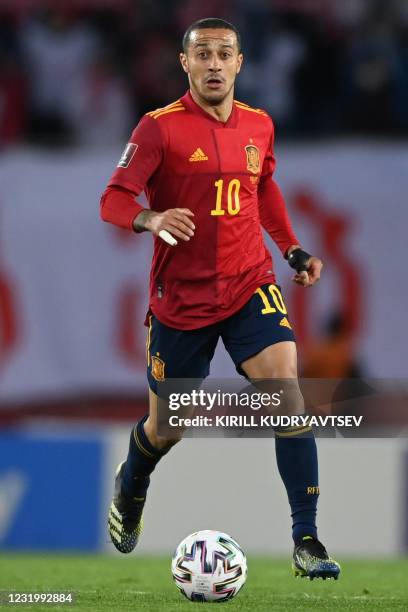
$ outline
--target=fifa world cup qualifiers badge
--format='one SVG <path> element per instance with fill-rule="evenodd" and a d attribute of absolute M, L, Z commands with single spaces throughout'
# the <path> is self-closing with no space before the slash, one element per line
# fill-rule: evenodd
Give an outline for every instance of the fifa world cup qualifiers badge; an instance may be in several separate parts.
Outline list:
<path fill-rule="evenodd" d="M 138 148 L 138 145 L 134 143 L 128 143 L 125 148 L 119 161 L 117 167 L 123 168 L 127 168 L 129 165 L 135 153 Z"/>

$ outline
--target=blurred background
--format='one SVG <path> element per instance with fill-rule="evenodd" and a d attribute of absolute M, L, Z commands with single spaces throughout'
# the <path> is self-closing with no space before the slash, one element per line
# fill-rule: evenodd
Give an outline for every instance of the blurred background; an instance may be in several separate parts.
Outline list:
<path fill-rule="evenodd" d="M 396 386 L 403 384 L 407 368 L 407 336 L 405 316 L 408 293 L 405 277 L 408 179 L 408 4 L 402 0 L 224 0 L 207 0 L 205 10 L 194 0 L 0 0 L 0 547 L 7 549 L 111 550 L 104 525 L 116 464 L 126 455 L 130 425 L 147 411 L 144 316 L 146 311 L 151 239 L 102 224 L 99 218 L 99 199 L 135 124 L 144 113 L 170 103 L 183 95 L 188 86 L 178 60 L 183 32 L 194 20 L 214 15 L 233 22 L 241 31 L 245 64 L 237 83 L 237 99 L 270 112 L 276 127 L 277 179 L 285 195 L 294 226 L 306 249 L 320 256 L 325 264 L 323 282 L 310 292 L 291 285 L 290 272 L 272 243 L 275 264 L 298 340 L 301 373 L 308 377 L 336 378 L 362 376 L 391 379 L 385 411 L 392 406 Z M 206 528 L 228 531 L 248 550 L 287 555 L 290 537 L 287 501 L 275 469 L 273 443 L 267 440 L 188 440 L 179 445 L 157 469 L 148 499 L 148 520 L 140 551 L 170 552 L 189 531 Z M 403 436 L 397 439 L 329 439 L 319 441 L 321 459 L 321 536 L 337 554 L 391 555 L 408 551 L 408 446 Z M 234 376 L 234 368 L 223 351 L 218 349 L 211 369 L 214 377 Z M 243 501 L 240 491 L 243 478 L 253 488 Z M 163 522 L 162 507 L 172 514 L 170 523 Z"/>

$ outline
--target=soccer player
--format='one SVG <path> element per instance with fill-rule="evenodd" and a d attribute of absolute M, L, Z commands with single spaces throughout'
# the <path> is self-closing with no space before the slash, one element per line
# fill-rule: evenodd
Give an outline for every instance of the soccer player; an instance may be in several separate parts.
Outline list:
<path fill-rule="evenodd" d="M 292 229 L 281 192 L 272 177 L 275 168 L 273 123 L 267 113 L 234 99 L 234 82 L 242 67 L 243 58 L 239 31 L 231 24 L 215 17 L 194 22 L 185 32 L 180 62 L 189 82 L 189 91 L 170 105 L 145 114 L 137 126 L 101 199 L 101 215 L 104 220 L 137 233 L 149 230 L 154 236 L 154 253 L 151 272 L 147 343 L 147 374 L 149 385 L 149 413 L 137 423 L 131 433 L 127 459 L 118 468 L 108 522 L 112 543 L 124 554 L 135 548 L 142 530 L 142 514 L 151 475 L 157 464 L 182 435 L 165 436 L 158 433 L 158 385 L 166 379 L 204 379 L 207 375 L 217 342 L 220 336 L 238 371 L 250 380 L 291 379 L 296 382 L 296 393 L 292 394 L 292 414 L 305 412 L 297 380 L 297 356 L 294 336 L 279 287 L 275 283 L 271 257 L 263 242 L 262 227 L 267 231 L 295 271 L 294 281 L 304 287 L 314 286 L 320 276 L 322 262 L 302 249 Z M 294 555 L 293 568 L 296 575 L 337 579 L 341 567 L 329 557 L 317 536 L 316 509 L 319 492 L 316 443 L 309 426 L 275 431 L 275 444 L 278 468 L 287 491 L 293 522 Z M 136 199 L 144 190 L 151 209 L 144 209 Z"/>

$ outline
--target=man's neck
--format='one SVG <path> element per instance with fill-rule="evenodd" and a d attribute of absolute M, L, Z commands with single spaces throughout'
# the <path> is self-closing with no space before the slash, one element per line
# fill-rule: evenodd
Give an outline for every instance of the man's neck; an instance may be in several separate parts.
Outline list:
<path fill-rule="evenodd" d="M 204 100 L 199 97 L 194 90 L 190 88 L 190 92 L 193 99 L 201 108 L 217 120 L 224 123 L 227 122 L 231 114 L 233 106 L 233 91 L 218 105 L 212 105 L 208 103 Z"/>

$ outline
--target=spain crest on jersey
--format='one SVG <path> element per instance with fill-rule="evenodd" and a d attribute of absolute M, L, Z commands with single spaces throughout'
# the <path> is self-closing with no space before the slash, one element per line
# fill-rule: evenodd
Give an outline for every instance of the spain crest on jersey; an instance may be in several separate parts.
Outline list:
<path fill-rule="evenodd" d="M 156 356 L 152 356 L 151 359 L 151 372 L 153 377 L 156 381 L 161 382 L 165 380 L 165 364 L 163 360 Z"/>
<path fill-rule="evenodd" d="M 247 161 L 247 169 L 254 174 L 258 174 L 260 171 L 260 159 L 259 150 L 256 146 L 252 145 L 245 146 Z"/>

